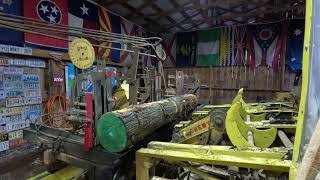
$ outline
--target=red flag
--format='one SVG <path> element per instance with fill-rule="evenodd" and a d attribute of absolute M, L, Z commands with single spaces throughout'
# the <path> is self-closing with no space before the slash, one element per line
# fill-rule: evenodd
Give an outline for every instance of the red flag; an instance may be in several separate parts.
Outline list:
<path fill-rule="evenodd" d="M 58 24 L 63 25 L 68 25 L 68 1 L 60 0 L 24 0 L 24 16 L 37 19 L 45 22 Z M 26 44 L 32 47 L 36 47 L 45 49 L 63 51 L 67 51 L 68 47 L 68 41 L 65 41 L 34 34 L 25 33 L 25 40 Z M 66 39 L 69 37 L 64 36 L 60 36 L 55 34 L 54 36 L 58 36 Z"/>

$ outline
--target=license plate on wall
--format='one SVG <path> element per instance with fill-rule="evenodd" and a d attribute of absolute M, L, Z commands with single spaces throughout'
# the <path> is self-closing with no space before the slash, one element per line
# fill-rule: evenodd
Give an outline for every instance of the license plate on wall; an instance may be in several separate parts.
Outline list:
<path fill-rule="evenodd" d="M 32 97 L 28 98 L 24 98 L 26 99 L 24 101 L 25 105 L 40 104 L 42 103 L 42 97 Z"/>
<path fill-rule="evenodd" d="M 5 75 L 6 74 L 23 74 L 23 68 L 11 67 L 4 67 L 3 71 Z"/>
<path fill-rule="evenodd" d="M 5 116 L 20 114 L 24 112 L 24 107 L 14 107 L 10 108 L 2 108 L 0 109 L 0 113 Z"/>
<path fill-rule="evenodd" d="M 16 130 L 18 131 L 13 131 L 8 133 L 8 139 L 11 140 L 15 139 L 19 139 L 23 138 L 23 130 Z"/>
<path fill-rule="evenodd" d="M 0 142 L 4 142 L 9 140 L 9 138 L 8 133 L 4 133 L 6 134 L 0 134 Z"/>
<path fill-rule="evenodd" d="M 23 82 L 16 81 L 18 82 L 10 81 L 4 81 L 3 84 L 3 89 L 7 90 L 10 89 L 22 89 L 23 87 Z"/>
<path fill-rule="evenodd" d="M 40 69 L 36 68 L 23 68 L 23 69 L 24 74 L 39 74 L 40 73 Z"/>
<path fill-rule="evenodd" d="M 35 74 L 24 74 L 22 79 L 24 80 L 22 81 L 32 81 L 39 82 L 40 80 L 40 76 Z"/>
<path fill-rule="evenodd" d="M 11 97 L 24 96 L 24 91 L 22 90 L 16 90 L 12 91 L 14 90 L 8 91 L 7 89 L 5 96 L 6 97 Z"/>
<path fill-rule="evenodd" d="M 24 98 L 7 98 L 6 101 L 6 107 L 12 107 L 21 106 L 25 104 L 24 102 Z"/>
<path fill-rule="evenodd" d="M 24 96 L 27 97 L 37 97 L 41 96 L 41 90 L 36 90 L 32 89 L 34 90 L 25 90 L 24 92 Z"/>
<path fill-rule="evenodd" d="M 40 83 L 38 82 L 24 82 L 23 88 L 24 87 L 26 89 L 40 89 Z"/>
<path fill-rule="evenodd" d="M 0 142 L 0 152 L 3 151 L 10 149 L 9 148 L 9 141 L 3 141 L 5 142 Z"/>
<path fill-rule="evenodd" d="M 22 79 L 22 75 L 20 74 L 4 74 L 3 76 L 3 80 L 6 81 L 21 81 Z"/>
<path fill-rule="evenodd" d="M 26 127 L 25 124 L 25 122 L 21 122 L 23 123 L 18 123 L 6 124 L 6 132 L 9 132 L 22 129 Z"/>

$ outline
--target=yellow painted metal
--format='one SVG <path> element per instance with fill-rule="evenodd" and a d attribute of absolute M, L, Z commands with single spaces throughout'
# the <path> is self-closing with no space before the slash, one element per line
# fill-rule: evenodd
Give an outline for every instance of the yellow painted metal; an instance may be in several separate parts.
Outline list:
<path fill-rule="evenodd" d="M 92 66 L 93 63 L 95 58 L 95 52 L 91 43 L 87 40 L 83 38 L 77 38 L 73 40 L 69 47 L 69 53 L 70 59 L 75 66 L 80 69 L 86 69 Z"/>
<path fill-rule="evenodd" d="M 50 174 L 50 173 L 46 171 L 28 179 L 29 180 L 40 180 L 38 179 L 45 180 L 57 180 L 57 179 L 61 180 L 65 180 L 76 179 L 80 177 L 85 171 L 84 169 L 79 168 L 71 166 L 67 166 L 67 167 L 55 172 L 56 173 Z"/>
<path fill-rule="evenodd" d="M 197 111 L 192 114 L 192 119 L 198 119 L 202 116 L 205 116 L 209 114 L 210 112 L 211 111 L 206 111 L 200 110 L 202 111 Z"/>
<path fill-rule="evenodd" d="M 212 175 L 205 173 L 204 172 L 192 167 L 185 167 L 183 168 L 187 169 L 193 173 L 197 175 L 202 179 L 205 180 L 218 180 L 220 179 Z"/>
<path fill-rule="evenodd" d="M 187 127 L 180 130 L 180 135 L 181 133 L 184 137 L 184 139 L 188 139 L 199 135 L 203 133 L 208 131 L 209 130 L 210 122 L 210 116 L 207 116 L 202 119 L 196 122 L 191 126 L 187 126 Z"/>
<path fill-rule="evenodd" d="M 299 152 L 302 136 L 302 132 L 303 128 L 306 105 L 306 101 L 308 93 L 309 71 L 309 47 L 311 34 L 311 30 L 312 8 L 312 1 L 314 0 L 306 0 L 306 10 L 305 21 L 304 42 L 303 56 L 302 69 L 302 82 L 301 93 L 299 109 L 297 125 L 295 136 L 294 148 L 292 161 L 294 166 L 296 167 L 299 154 Z"/>
<path fill-rule="evenodd" d="M 277 130 L 274 128 L 272 128 L 264 130 L 259 130 L 253 127 L 248 126 L 242 118 L 240 114 L 241 109 L 241 105 L 238 101 L 237 103 L 233 104 L 229 110 L 227 114 L 226 123 L 226 130 L 229 138 L 233 145 L 237 147 L 259 147 L 264 148 L 268 147 L 273 143 L 275 139 L 277 134 Z M 252 133 L 253 138 L 254 142 L 254 145 L 249 142 L 248 143 L 247 135 L 250 130 Z"/>

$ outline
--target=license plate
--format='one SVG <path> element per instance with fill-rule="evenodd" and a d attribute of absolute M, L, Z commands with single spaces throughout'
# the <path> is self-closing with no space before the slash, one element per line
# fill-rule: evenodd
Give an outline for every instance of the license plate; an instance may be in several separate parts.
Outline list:
<path fill-rule="evenodd" d="M 5 142 L 1 142 L 0 145 L 0 151 L 4 151 L 9 149 L 9 141 L 3 141 Z"/>
<path fill-rule="evenodd" d="M 9 62 L 10 65 L 23 66 L 27 66 L 27 61 L 23 59 L 10 59 Z"/>
<path fill-rule="evenodd" d="M 8 59 L 2 58 L 0 58 L 0 65 L 8 65 L 9 63 L 8 64 Z"/>
<path fill-rule="evenodd" d="M 39 110 L 35 110 L 37 111 L 28 111 L 26 114 L 26 119 L 30 120 L 28 121 L 33 121 L 38 119 L 41 114 L 41 111 Z"/>
<path fill-rule="evenodd" d="M 40 89 L 40 83 L 38 82 L 24 82 L 24 88 L 27 89 Z"/>
<path fill-rule="evenodd" d="M 24 93 L 24 91 L 22 90 L 16 90 L 14 91 L 6 91 L 5 97 L 14 97 L 21 96 L 25 96 Z"/>
<path fill-rule="evenodd" d="M 4 67 L 4 74 L 23 74 L 23 68 L 11 67 Z"/>
<path fill-rule="evenodd" d="M 26 105 L 41 104 L 42 102 L 42 97 L 27 97 L 29 98 L 25 98 L 24 101 L 25 105 Z"/>
<path fill-rule="evenodd" d="M 9 140 L 9 149 L 12 149 L 26 143 L 27 141 L 24 139 L 15 139 L 13 140 Z"/>
<path fill-rule="evenodd" d="M 9 116 L 6 116 L 5 119 L 5 123 L 7 124 L 14 123 L 18 123 L 25 122 L 25 118 L 24 113 L 21 114 Z"/>
<path fill-rule="evenodd" d="M 5 134 L 0 134 L 0 142 L 8 141 L 9 139 L 8 133 L 3 133 Z"/>
<path fill-rule="evenodd" d="M 21 106 L 25 104 L 24 102 L 24 98 L 7 98 L 6 101 L 6 107 L 12 107 Z"/>
<path fill-rule="evenodd" d="M 23 88 L 23 84 L 22 82 L 18 82 L 4 81 L 3 84 L 3 89 L 7 89 L 5 90 L 12 89 L 21 89 Z"/>
<path fill-rule="evenodd" d="M 27 97 L 37 97 L 41 96 L 41 90 L 25 90 L 24 92 L 24 96 Z"/>
<path fill-rule="evenodd" d="M 39 104 L 35 104 L 37 105 L 33 105 L 25 106 L 24 109 L 26 111 L 40 110 L 41 112 L 41 105 Z"/>
<path fill-rule="evenodd" d="M 9 139 L 10 140 L 23 138 L 23 130 L 16 130 L 18 131 L 13 131 L 8 133 Z"/>
<path fill-rule="evenodd" d="M 23 68 L 23 69 L 24 74 L 39 74 L 40 73 L 40 69 L 36 68 Z"/>
<path fill-rule="evenodd" d="M 22 129 L 26 127 L 25 124 L 25 122 L 21 123 L 18 123 L 6 124 L 6 132 L 9 132 Z"/>
<path fill-rule="evenodd" d="M 40 76 L 35 74 L 24 74 L 23 77 L 23 81 L 32 81 L 39 82 L 40 80 Z"/>
<path fill-rule="evenodd" d="M 14 107 L 10 108 L 4 108 L 0 109 L 0 113 L 5 116 L 20 114 L 24 112 L 24 107 Z"/>
<path fill-rule="evenodd" d="M 20 74 L 4 74 L 3 76 L 3 80 L 6 81 L 21 81 L 22 79 L 22 75 Z"/>
<path fill-rule="evenodd" d="M 29 65 L 28 63 L 28 66 L 33 67 L 45 68 L 45 62 L 41 60 L 36 60 L 34 61 L 28 61 Z"/>
<path fill-rule="evenodd" d="M 0 127 L 0 133 L 5 133 L 6 131 L 6 124 L 1 124 Z"/>

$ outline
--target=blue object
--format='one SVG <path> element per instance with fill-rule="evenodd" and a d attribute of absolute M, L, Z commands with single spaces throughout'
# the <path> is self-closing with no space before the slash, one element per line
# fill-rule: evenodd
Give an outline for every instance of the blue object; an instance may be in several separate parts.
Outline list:
<path fill-rule="evenodd" d="M 288 38 L 288 69 L 292 72 L 297 72 L 302 70 L 302 56 L 303 50 L 304 30 L 304 20 L 292 20 L 289 25 Z"/>
<path fill-rule="evenodd" d="M 0 35 L 1 33 L 0 40 L 0 44 L 12 45 L 19 46 L 23 46 L 23 33 L 15 30 L 6 29 L 4 28 L 0 28 Z M 5 13 L 21 16 L 22 9 L 22 5 L 21 0 L 13 0 L 9 1 L 0 1 L 0 12 Z"/>
<path fill-rule="evenodd" d="M 196 48 L 196 33 L 194 32 L 184 32 L 182 33 L 178 33 L 177 36 L 176 55 L 176 66 L 179 67 L 192 66 L 195 64 Z"/>

